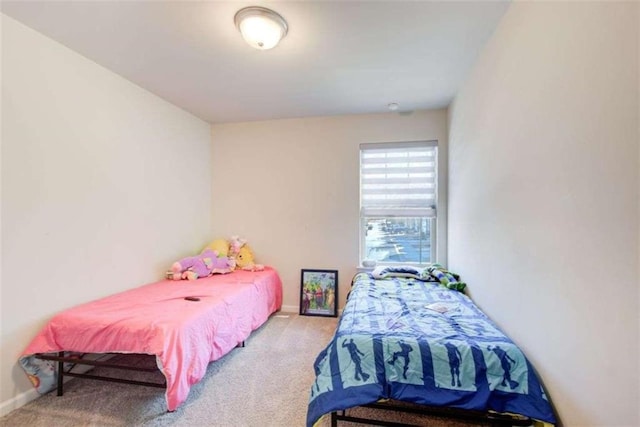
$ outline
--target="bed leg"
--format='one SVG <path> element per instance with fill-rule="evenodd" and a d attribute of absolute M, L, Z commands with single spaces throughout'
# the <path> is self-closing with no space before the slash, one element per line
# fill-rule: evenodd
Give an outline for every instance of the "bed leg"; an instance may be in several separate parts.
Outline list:
<path fill-rule="evenodd" d="M 57 396 L 62 396 L 63 394 L 63 382 L 64 366 L 64 362 L 60 361 L 58 361 L 57 374 Z M 62 351 L 58 353 L 59 358 L 60 357 L 64 357 L 64 352 Z"/>
<path fill-rule="evenodd" d="M 337 427 L 337 413 L 338 412 L 335 411 L 331 412 L 331 427 Z"/>
<path fill-rule="evenodd" d="M 242 341 L 239 343 L 238 343 L 236 347 L 243 348 L 245 347 L 245 342 L 244 340 Z"/>

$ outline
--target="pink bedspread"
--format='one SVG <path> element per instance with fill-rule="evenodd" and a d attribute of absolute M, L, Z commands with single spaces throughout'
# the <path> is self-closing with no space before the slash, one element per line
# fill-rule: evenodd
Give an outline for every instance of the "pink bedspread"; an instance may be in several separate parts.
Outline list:
<path fill-rule="evenodd" d="M 247 338 L 251 332 L 263 324 L 272 313 L 280 309 L 282 302 L 282 283 L 276 271 L 266 266 L 264 271 L 254 272 L 238 271 L 225 275 L 217 275 L 193 281 L 160 281 L 68 309 L 52 318 L 25 350 L 20 359 L 21 364 L 38 390 L 42 392 L 49 391 L 55 383 L 52 361 L 48 365 L 32 356 L 37 353 L 71 351 L 91 353 L 137 353 L 154 355 L 167 383 L 166 398 L 168 408 L 171 412 L 186 400 L 191 386 L 203 377 L 209 362 L 219 359 Z M 200 297 L 198 302 L 183 300 L 188 296 Z"/>

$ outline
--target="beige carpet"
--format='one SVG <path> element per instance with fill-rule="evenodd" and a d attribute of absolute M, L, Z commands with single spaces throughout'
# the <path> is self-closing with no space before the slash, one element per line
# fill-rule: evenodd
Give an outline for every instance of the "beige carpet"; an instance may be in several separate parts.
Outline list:
<path fill-rule="evenodd" d="M 0 426 L 28 426 L 39 427 L 64 426 L 304 426 L 309 391 L 314 378 L 313 365 L 316 356 L 331 338 L 337 323 L 335 318 L 300 316 L 294 314 L 273 316 L 268 322 L 249 337 L 244 348 L 237 348 L 221 359 L 210 364 L 204 378 L 192 388 L 188 400 L 174 413 L 167 413 L 162 389 L 74 378 L 66 384 L 64 397 L 57 397 L 54 391 L 35 400 L 0 419 Z M 390 413 L 387 418 L 419 425 L 454 427 L 476 425 L 433 418 L 428 418 Z M 126 374 L 133 379 L 162 379 L 161 374 L 137 373 Z M 371 415 L 373 410 L 360 408 L 360 414 Z M 138 364 L 154 363 L 153 359 L 149 360 L 139 359 Z M 341 422 L 340 427 L 363 425 Z M 323 419 L 319 426 L 329 426 L 328 419 Z M 104 368 L 99 368 L 100 374 L 108 371 Z"/>

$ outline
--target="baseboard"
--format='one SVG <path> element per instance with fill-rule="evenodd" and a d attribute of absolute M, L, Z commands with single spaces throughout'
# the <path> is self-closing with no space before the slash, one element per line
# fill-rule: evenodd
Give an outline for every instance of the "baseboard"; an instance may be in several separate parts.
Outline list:
<path fill-rule="evenodd" d="M 299 313 L 299 308 L 298 306 L 288 305 L 282 305 L 280 312 L 285 313 Z"/>
<path fill-rule="evenodd" d="M 23 406 L 39 397 L 41 395 L 33 388 L 16 396 L 4 402 L 0 403 L 0 417 L 4 416 L 16 409 L 17 409 Z"/>

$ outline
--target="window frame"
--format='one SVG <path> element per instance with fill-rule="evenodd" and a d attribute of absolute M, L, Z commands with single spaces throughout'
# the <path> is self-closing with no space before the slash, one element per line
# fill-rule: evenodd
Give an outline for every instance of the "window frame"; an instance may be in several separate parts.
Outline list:
<path fill-rule="evenodd" d="M 366 246 L 367 219 L 380 218 L 423 218 L 429 222 L 430 232 L 430 260 L 424 263 L 408 262 L 396 262 L 390 261 L 378 262 L 377 265 L 408 265 L 423 266 L 438 262 L 438 220 L 440 208 L 439 200 L 440 186 L 440 149 L 438 140 L 432 140 L 406 141 L 392 142 L 362 143 L 359 147 L 359 171 L 358 175 L 359 183 L 359 263 L 361 267 L 363 260 L 367 259 L 364 253 Z M 396 214 L 390 215 L 365 215 L 363 207 L 362 182 L 362 158 L 363 152 L 368 148 L 403 148 L 416 147 L 418 146 L 433 147 L 435 152 L 434 159 L 435 163 L 434 170 L 435 174 L 433 182 L 435 186 L 434 191 L 434 205 L 432 206 L 433 216 L 408 214 L 409 210 L 405 211 L 400 211 Z"/>

